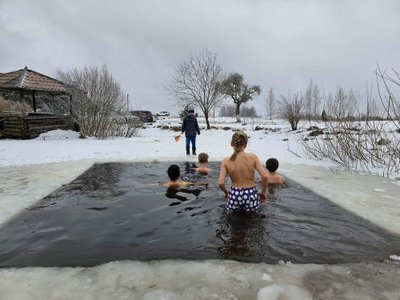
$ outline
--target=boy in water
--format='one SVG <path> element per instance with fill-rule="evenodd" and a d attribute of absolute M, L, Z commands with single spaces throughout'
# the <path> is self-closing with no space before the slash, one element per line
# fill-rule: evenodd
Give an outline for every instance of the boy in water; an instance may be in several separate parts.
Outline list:
<path fill-rule="evenodd" d="M 190 183 L 185 181 L 182 181 L 178 180 L 180 176 L 180 169 L 178 165 L 174 164 L 170 165 L 167 171 L 168 176 L 170 180 L 169 182 L 163 183 L 163 185 L 168 187 L 171 188 L 177 188 L 182 186 L 186 187 L 190 185 Z"/>
<path fill-rule="evenodd" d="M 178 180 L 180 176 L 180 169 L 178 165 L 174 164 L 173 164 L 171 165 L 170 165 L 167 171 L 167 173 L 170 179 L 170 181 L 165 183 L 162 183 L 163 186 L 167 186 L 169 188 L 175 188 L 193 186 L 197 185 L 199 186 L 203 186 L 207 187 L 209 183 L 199 183 L 183 181 Z"/>
<path fill-rule="evenodd" d="M 211 170 L 207 167 L 208 161 L 208 157 L 209 157 L 207 153 L 200 153 L 198 157 L 199 167 L 195 168 L 195 172 L 196 171 L 200 173 L 204 173 L 204 174 L 209 172 Z"/>
<path fill-rule="evenodd" d="M 266 162 L 266 167 L 268 171 L 267 175 L 268 177 L 268 192 L 271 194 L 275 194 L 276 188 L 278 188 L 284 184 L 285 184 L 285 180 L 283 176 L 278 174 L 276 171 L 278 169 L 279 165 L 279 161 L 275 158 L 269 158 Z"/>
<path fill-rule="evenodd" d="M 257 211 L 262 203 L 266 201 L 266 193 L 268 182 L 267 173 L 256 154 L 251 153 L 247 153 L 244 151 L 247 145 L 248 137 L 243 131 L 237 131 L 232 135 L 231 146 L 233 147 L 234 153 L 229 157 L 224 158 L 221 164 L 220 174 L 218 180 L 218 184 L 227 199 L 226 209 L 230 211 Z M 254 177 L 255 175 L 255 171 L 257 171 L 261 178 L 261 191 L 259 195 L 257 190 Z M 225 177 L 229 174 L 232 185 L 229 193 L 225 186 Z"/>
<path fill-rule="evenodd" d="M 280 175 L 275 171 L 278 169 L 279 165 L 279 161 L 275 158 L 269 158 L 266 162 L 266 168 L 268 171 L 268 175 L 267 173 L 268 179 L 268 183 L 271 184 L 279 184 L 281 185 L 285 183 L 285 178 L 281 175 Z"/>

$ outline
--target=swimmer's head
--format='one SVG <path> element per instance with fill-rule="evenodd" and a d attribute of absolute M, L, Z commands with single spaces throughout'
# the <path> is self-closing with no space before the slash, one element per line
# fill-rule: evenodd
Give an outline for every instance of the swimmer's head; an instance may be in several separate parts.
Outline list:
<path fill-rule="evenodd" d="M 199 163 L 207 163 L 208 161 L 208 157 L 209 157 L 207 153 L 201 153 L 198 155 L 198 159 Z"/>
<path fill-rule="evenodd" d="M 236 131 L 233 135 L 231 141 L 231 146 L 233 147 L 234 151 L 230 159 L 233 161 L 237 158 L 236 157 L 237 152 L 244 150 L 246 148 L 248 140 L 247 134 L 245 132 L 241 131 Z"/>
<path fill-rule="evenodd" d="M 171 181 L 175 181 L 179 178 L 180 174 L 180 169 L 178 165 L 174 164 L 171 164 L 167 171 L 169 177 Z"/>
<path fill-rule="evenodd" d="M 278 169 L 279 165 L 279 161 L 275 158 L 269 158 L 266 162 L 266 167 L 269 172 L 274 172 Z"/>

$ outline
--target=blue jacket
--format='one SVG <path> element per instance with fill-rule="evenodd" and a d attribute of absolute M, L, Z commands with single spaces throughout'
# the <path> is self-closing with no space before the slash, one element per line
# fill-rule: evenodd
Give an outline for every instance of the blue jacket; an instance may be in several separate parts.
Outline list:
<path fill-rule="evenodd" d="M 185 132 L 185 135 L 188 136 L 196 136 L 196 133 L 200 135 L 200 131 L 196 117 L 194 116 L 195 115 L 191 113 L 184 119 L 182 127 L 182 132 Z"/>

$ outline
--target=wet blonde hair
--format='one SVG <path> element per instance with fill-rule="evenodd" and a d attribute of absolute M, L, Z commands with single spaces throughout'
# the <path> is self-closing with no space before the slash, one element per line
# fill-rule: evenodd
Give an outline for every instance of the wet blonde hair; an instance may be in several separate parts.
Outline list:
<path fill-rule="evenodd" d="M 235 161 L 237 153 L 240 151 L 244 150 L 245 146 L 247 145 L 248 139 L 248 138 L 245 132 L 241 131 L 238 131 L 233 134 L 231 142 L 231 146 L 233 147 L 234 151 L 230 158 L 231 161 Z"/>

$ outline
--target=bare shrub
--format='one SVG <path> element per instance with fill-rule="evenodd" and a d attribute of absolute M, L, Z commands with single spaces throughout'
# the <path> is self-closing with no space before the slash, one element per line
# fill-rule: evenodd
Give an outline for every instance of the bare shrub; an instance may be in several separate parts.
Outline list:
<path fill-rule="evenodd" d="M 236 109 L 234 105 L 225 105 L 221 107 L 220 112 L 220 117 L 235 117 L 236 111 Z"/>
<path fill-rule="evenodd" d="M 243 106 L 241 110 L 240 116 L 247 118 L 255 118 L 259 117 L 256 110 L 253 106 Z"/>
<path fill-rule="evenodd" d="M 236 107 L 233 105 L 225 105 L 227 106 L 222 106 L 220 110 L 220 117 L 236 117 Z M 258 117 L 256 110 L 253 106 L 244 106 L 241 108 L 240 115 L 241 117 L 250 118 L 254 118 Z"/>
<path fill-rule="evenodd" d="M 108 71 L 107 67 L 104 64 L 101 68 L 94 66 L 90 67 L 86 66 L 82 68 L 73 68 L 72 70 L 64 71 L 58 70 L 58 78 L 70 87 L 72 97 L 71 101 L 62 101 L 56 109 L 60 113 L 64 113 L 71 112 L 72 118 L 79 124 L 80 128 L 81 136 L 94 136 L 100 138 L 104 138 L 117 135 L 130 136 L 135 127 L 130 128 L 130 124 L 122 124 L 114 121 L 113 115 L 123 114 L 127 110 L 125 97 L 122 89 L 119 84 Z"/>
<path fill-rule="evenodd" d="M 376 73 L 378 94 L 381 102 L 387 115 L 387 119 L 393 121 L 394 125 L 399 129 L 400 129 L 400 81 L 400 73 L 393 68 L 391 74 L 385 70 L 381 70 L 379 64 Z"/>
<path fill-rule="evenodd" d="M 111 127 L 110 132 L 111 130 L 111 136 L 116 136 L 129 137 L 127 138 L 132 137 L 138 134 L 140 127 L 137 123 L 133 123 L 128 121 L 127 122 L 121 123 L 119 124 L 114 122 Z"/>
<path fill-rule="evenodd" d="M 288 121 L 290 123 L 292 131 L 293 130 L 297 130 L 297 127 L 299 122 L 301 118 L 301 115 L 303 103 L 303 96 L 300 94 L 296 93 L 292 95 L 290 93 L 286 98 L 285 96 L 281 96 L 282 100 L 279 103 L 279 111 L 281 115 L 281 117 Z"/>
<path fill-rule="evenodd" d="M 380 121 L 375 118 L 371 118 L 369 113 L 366 114 L 365 121 L 355 120 L 354 115 L 357 105 L 357 100 L 354 94 L 351 90 L 347 93 L 339 88 L 335 96 L 331 98 L 327 105 L 329 113 L 325 124 L 324 135 L 313 138 L 303 136 L 300 142 L 307 154 L 311 157 L 319 160 L 328 159 L 347 170 L 359 169 L 371 174 L 374 168 L 380 168 L 384 169 L 383 175 L 387 176 L 400 171 L 400 140 L 399 136 L 393 129 L 393 123 L 389 121 Z M 366 101 L 368 106 L 372 102 Z M 367 107 L 367 111 L 372 109 Z"/>

